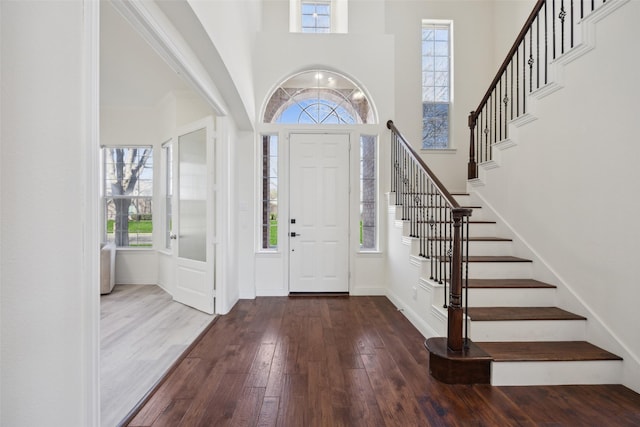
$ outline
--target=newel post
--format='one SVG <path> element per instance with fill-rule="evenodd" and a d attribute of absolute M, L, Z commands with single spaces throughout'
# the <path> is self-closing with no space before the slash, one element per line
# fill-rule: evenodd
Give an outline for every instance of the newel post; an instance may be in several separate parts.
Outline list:
<path fill-rule="evenodd" d="M 473 179 L 477 178 L 477 169 L 475 155 L 475 132 L 477 117 L 473 111 L 469 114 L 468 123 L 470 130 L 470 141 L 469 152 L 468 175 L 468 179 Z"/>
<path fill-rule="evenodd" d="M 452 213 L 453 223 L 452 268 L 448 310 L 448 322 L 447 345 L 450 350 L 455 351 L 462 351 L 463 347 L 463 318 L 462 295 L 462 248 L 461 229 L 464 217 L 469 215 L 468 209 L 453 209 Z"/>

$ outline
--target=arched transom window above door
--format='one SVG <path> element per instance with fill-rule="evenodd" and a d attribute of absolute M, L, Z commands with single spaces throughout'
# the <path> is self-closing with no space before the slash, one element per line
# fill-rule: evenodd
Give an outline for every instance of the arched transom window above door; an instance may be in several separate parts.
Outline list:
<path fill-rule="evenodd" d="M 352 81 L 343 75 L 333 72 L 321 70 L 313 70 L 297 74 L 287 79 L 273 92 L 266 105 L 263 118 L 263 123 L 300 124 L 373 124 L 375 120 L 371 105 L 363 90 Z"/>

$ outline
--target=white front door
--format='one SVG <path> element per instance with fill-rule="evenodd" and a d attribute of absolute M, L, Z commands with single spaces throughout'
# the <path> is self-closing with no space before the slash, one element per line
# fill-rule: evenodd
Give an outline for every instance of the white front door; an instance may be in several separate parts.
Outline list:
<path fill-rule="evenodd" d="M 204 120 L 182 129 L 178 134 L 174 151 L 174 169 L 173 174 L 176 203 L 173 203 L 173 220 L 172 229 L 176 232 L 171 236 L 174 240 L 173 250 L 175 263 L 176 285 L 174 296 L 175 300 L 210 314 L 214 313 L 214 236 L 215 212 L 213 208 L 214 192 L 213 174 L 214 156 L 213 127 L 212 122 Z"/>
<path fill-rule="evenodd" d="M 290 134 L 290 201 L 289 240 L 290 292 L 349 292 L 349 148 L 350 140 L 348 134 Z"/>

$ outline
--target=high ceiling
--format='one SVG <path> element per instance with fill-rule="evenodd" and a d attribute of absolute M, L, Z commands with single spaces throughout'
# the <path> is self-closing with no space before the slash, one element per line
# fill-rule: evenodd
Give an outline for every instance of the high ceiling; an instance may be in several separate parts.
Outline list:
<path fill-rule="evenodd" d="M 152 49 L 109 2 L 101 1 L 100 65 L 100 89 L 101 107 L 152 107 L 167 93 L 173 90 L 189 90 L 188 86 Z"/>

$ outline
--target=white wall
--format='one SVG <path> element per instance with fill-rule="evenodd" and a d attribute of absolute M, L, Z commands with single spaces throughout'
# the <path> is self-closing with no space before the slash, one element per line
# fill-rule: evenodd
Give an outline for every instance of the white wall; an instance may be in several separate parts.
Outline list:
<path fill-rule="evenodd" d="M 494 76 L 504 60 L 507 53 L 514 43 L 516 38 L 534 7 L 536 0 L 494 0 L 493 24 L 494 38 Z M 488 89 L 489 81 L 486 89 Z"/>
<path fill-rule="evenodd" d="M 257 33 L 260 29 L 260 22 L 262 2 L 258 1 L 214 1 L 188 0 L 190 5 L 202 24 L 221 57 L 236 87 L 249 116 L 252 117 L 256 110 L 252 78 L 254 47 Z"/>
<path fill-rule="evenodd" d="M 92 7 L 80 1 L 50 1 L 46 2 L 0 2 L 2 48 L 1 91 L 1 231 L 0 283 L 1 287 L 0 380 L 2 391 L 0 406 L 0 424 L 4 426 L 91 426 L 97 421 L 97 380 L 92 376 L 90 366 L 97 356 L 96 336 L 91 336 L 100 314 L 95 309 L 98 296 L 97 267 L 97 230 L 84 229 L 92 224 L 83 216 L 97 208 L 97 200 L 87 199 L 87 188 L 98 184 L 90 178 L 95 165 L 87 164 L 87 145 L 98 142 L 86 139 L 92 111 L 88 106 L 85 67 L 98 63 L 83 55 L 84 42 L 91 43 L 91 26 L 83 27 L 84 13 L 90 14 Z M 95 243 L 95 249 L 83 245 Z"/>
<path fill-rule="evenodd" d="M 395 96 L 396 107 L 395 124 L 416 149 L 420 149 L 422 128 L 421 85 L 421 27 L 423 19 L 444 19 L 453 21 L 454 88 L 451 112 L 451 145 L 456 151 L 423 151 L 422 155 L 429 166 L 450 191 L 463 191 L 466 185 L 466 164 L 468 160 L 468 115 L 476 106 L 496 70 L 493 59 L 494 32 L 493 27 L 493 1 L 387 1 L 387 31 L 395 36 L 395 57 L 397 64 L 395 72 L 396 91 Z"/>
<path fill-rule="evenodd" d="M 555 274 L 560 286 L 559 305 L 588 317 L 588 334 L 591 341 L 625 358 L 623 381 L 628 386 L 640 391 L 640 332 L 635 323 L 636 303 L 640 298 L 636 268 L 640 225 L 634 216 L 640 209 L 640 201 L 636 195 L 640 174 L 636 161 L 640 156 L 640 147 L 637 143 L 640 126 L 637 116 L 637 101 L 640 96 L 640 82 L 637 77 L 638 59 L 627 53 L 635 50 L 640 31 L 633 21 L 640 13 L 640 2 L 631 1 L 598 24 L 596 35 L 597 48 L 564 67 L 564 88 L 541 99 L 531 109 L 537 120 L 514 131 L 512 139 L 519 145 L 501 152 L 500 168 L 486 171 L 484 185 L 475 189 L 507 222 L 520 236 L 523 242 L 521 253 L 528 250 L 538 255 L 547 270 Z"/>

